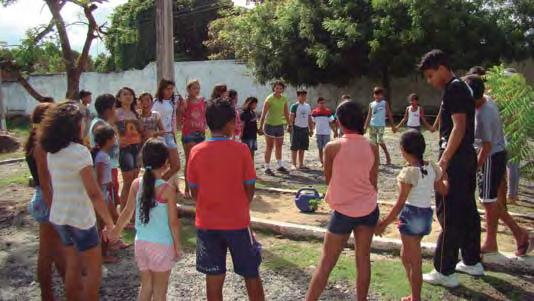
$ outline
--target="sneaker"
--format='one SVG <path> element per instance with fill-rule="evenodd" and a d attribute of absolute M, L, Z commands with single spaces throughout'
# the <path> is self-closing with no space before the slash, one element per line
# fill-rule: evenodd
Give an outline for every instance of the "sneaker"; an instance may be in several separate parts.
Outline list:
<path fill-rule="evenodd" d="M 271 176 L 275 176 L 274 172 L 269 168 L 268 168 L 266 169 L 265 170 L 265 174 Z"/>
<path fill-rule="evenodd" d="M 435 285 L 440 285 L 445 287 L 452 288 L 459 286 L 459 282 L 456 276 L 456 274 L 452 274 L 448 276 L 444 275 L 439 272 L 435 270 L 433 270 L 433 271 L 429 273 L 423 274 L 423 281 Z"/>
<path fill-rule="evenodd" d="M 465 273 L 474 276 L 483 276 L 484 274 L 484 269 L 481 263 L 480 262 L 474 265 L 467 265 L 462 262 L 464 261 L 460 261 L 456 266 L 456 271 L 459 272 Z"/>
<path fill-rule="evenodd" d="M 289 173 L 289 171 L 284 167 L 282 166 L 278 168 L 277 171 L 281 173 Z"/>

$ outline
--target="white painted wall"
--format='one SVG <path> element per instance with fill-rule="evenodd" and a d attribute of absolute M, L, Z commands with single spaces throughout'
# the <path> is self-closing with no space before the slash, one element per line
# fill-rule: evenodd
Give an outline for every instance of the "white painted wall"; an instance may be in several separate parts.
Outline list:
<path fill-rule="evenodd" d="M 270 86 L 258 84 L 246 66 L 230 60 L 213 61 L 175 62 L 175 70 L 177 87 L 180 93 L 185 94 L 185 85 L 188 80 L 195 78 L 201 80 L 201 94 L 207 98 L 210 96 L 212 87 L 218 83 L 226 83 L 229 87 L 238 91 L 240 103 L 248 96 L 257 96 L 261 103 L 271 91 Z M 98 94 L 106 93 L 115 94 L 122 86 L 128 86 L 134 89 L 137 94 L 146 91 L 154 94 L 157 88 L 155 63 L 151 63 L 142 70 L 132 70 L 116 73 L 100 73 L 90 72 L 82 74 L 80 88 L 93 92 L 93 101 Z M 440 98 L 439 92 L 428 86 L 420 75 L 415 74 L 409 77 L 392 79 L 393 110 L 399 114 L 407 104 L 405 98 L 410 93 L 420 94 L 421 104 L 431 110 L 435 110 L 439 104 Z M 373 86 L 380 84 L 378 80 L 363 78 L 355 78 L 347 87 L 338 87 L 331 85 L 321 85 L 308 89 L 309 93 L 308 98 L 314 105 L 316 98 L 320 95 L 328 99 L 332 108 L 343 94 L 350 94 L 354 100 L 366 105 L 370 100 Z M 2 83 L 7 111 L 23 111 L 29 115 L 37 103 L 18 83 Z M 44 95 L 52 96 L 57 100 L 63 99 L 66 89 L 66 77 L 63 73 L 52 75 L 37 75 L 29 77 L 29 82 Z M 534 81 L 534 64 L 532 60 L 524 63 L 514 64 L 518 71 L 524 74 L 531 83 Z M 291 99 L 295 99 L 295 87 L 288 87 L 286 94 Z"/>

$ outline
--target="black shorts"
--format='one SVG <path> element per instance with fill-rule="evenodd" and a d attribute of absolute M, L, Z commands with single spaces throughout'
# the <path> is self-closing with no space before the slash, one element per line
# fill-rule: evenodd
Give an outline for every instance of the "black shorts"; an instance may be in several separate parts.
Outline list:
<path fill-rule="evenodd" d="M 261 263 L 261 245 L 256 241 L 249 228 L 235 230 L 209 230 L 197 229 L 196 267 L 199 272 L 209 275 L 220 275 L 226 273 L 226 263 L 227 251 L 229 250 L 231 255 L 235 273 L 246 278 L 255 278 L 259 276 L 259 267 Z"/>
<path fill-rule="evenodd" d="M 291 135 L 291 149 L 292 151 L 303 150 L 308 150 L 309 146 L 309 129 L 307 128 L 303 128 L 295 126 L 294 125 Z"/>
<path fill-rule="evenodd" d="M 371 213 L 365 216 L 359 217 L 350 217 L 336 211 L 333 212 L 328 226 L 328 231 L 335 234 L 342 235 L 350 234 L 353 230 L 359 226 L 375 227 L 378 221 L 380 215 L 378 206 Z"/>
<path fill-rule="evenodd" d="M 138 156 L 140 149 L 140 144 L 132 144 L 125 147 L 119 149 L 119 166 L 121 171 L 126 172 L 134 170 L 139 168 Z"/>
<path fill-rule="evenodd" d="M 506 152 L 502 151 L 489 156 L 478 173 L 478 178 L 479 196 L 481 203 L 492 203 L 497 201 L 498 194 L 498 190 L 502 182 L 504 176 L 506 172 L 507 156 Z"/>
<path fill-rule="evenodd" d="M 265 124 L 264 128 L 264 132 L 265 136 L 272 138 L 283 139 L 284 137 L 284 125 L 273 125 Z"/>

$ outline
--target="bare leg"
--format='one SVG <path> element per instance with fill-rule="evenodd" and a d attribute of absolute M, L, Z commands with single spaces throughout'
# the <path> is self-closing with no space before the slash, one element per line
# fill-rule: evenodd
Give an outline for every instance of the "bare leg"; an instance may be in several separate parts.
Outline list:
<path fill-rule="evenodd" d="M 292 159 L 292 163 L 295 168 L 300 167 L 297 164 L 297 159 L 298 151 L 291 151 Z"/>
<path fill-rule="evenodd" d="M 140 287 L 138 299 L 140 301 L 151 301 L 152 299 L 153 292 L 152 281 L 152 276 L 150 271 L 146 270 L 147 271 L 140 271 L 141 289 Z"/>
<path fill-rule="evenodd" d="M 363 301 L 367 300 L 368 293 L 371 277 L 370 250 L 371 246 L 372 238 L 374 234 L 374 227 L 360 226 L 354 229 L 354 235 L 356 243 L 356 255 L 357 277 L 357 282 L 356 286 L 357 288 L 356 295 L 358 301 Z"/>
<path fill-rule="evenodd" d="M 101 282 L 102 270 L 102 262 L 101 249 L 100 245 L 99 245 L 91 249 L 80 253 L 81 259 L 84 264 L 87 275 L 84 279 L 84 300 L 96 301 L 99 300 L 99 290 Z"/>
<path fill-rule="evenodd" d="M 130 171 L 122 172 L 123 182 L 120 198 L 121 212 L 125 208 L 131 184 L 137 177 L 139 173 L 139 169 L 135 169 Z"/>
<path fill-rule="evenodd" d="M 63 256 L 57 256 L 57 251 L 59 249 L 59 241 L 56 233 L 53 227 L 50 223 L 40 223 L 39 228 L 39 246 L 37 268 L 37 276 L 41 291 L 41 299 L 46 301 L 49 300 L 54 300 L 52 276 L 52 265 L 55 261 L 56 267 L 60 266 L 61 270 L 57 269 L 64 279 L 65 273 L 64 259 Z"/>
<path fill-rule="evenodd" d="M 485 210 L 486 230 L 486 237 L 482 245 L 481 250 L 483 253 L 495 252 L 498 250 L 497 239 L 496 240 L 497 233 L 498 221 L 500 213 L 499 205 L 495 202 L 493 203 L 484 203 L 483 205 Z"/>
<path fill-rule="evenodd" d="M 81 267 L 78 252 L 73 246 L 64 247 L 64 252 L 66 256 L 66 262 L 65 287 L 65 294 L 67 300 L 80 300 L 81 295 L 80 290 L 81 286 Z"/>
<path fill-rule="evenodd" d="M 265 138 L 266 142 L 266 146 L 264 158 L 266 164 L 269 164 L 271 160 L 271 156 L 274 145 L 274 138 L 268 137 L 266 136 Z"/>
<path fill-rule="evenodd" d="M 514 219 L 509 214 L 506 207 L 506 180 L 503 180 L 500 187 L 499 187 L 497 204 L 499 209 L 500 216 L 499 216 L 502 221 L 507 225 L 512 232 L 516 241 L 518 247 L 523 245 L 528 242 L 529 238 L 529 234 L 527 230 L 520 227 Z"/>
<path fill-rule="evenodd" d="M 277 161 L 282 160 L 282 148 L 284 140 L 284 138 L 282 137 L 280 138 L 276 138 L 275 141 L 275 157 Z"/>
<path fill-rule="evenodd" d="M 190 152 L 195 143 L 188 143 L 183 145 L 184 149 L 185 156 L 184 171 L 184 178 L 188 177 L 187 176 L 187 164 L 189 157 Z M 184 194 L 185 198 L 191 198 L 191 195 L 189 189 L 188 183 L 189 182 L 185 181 L 185 190 Z"/>
<path fill-rule="evenodd" d="M 206 280 L 207 300 L 210 301 L 221 301 L 223 300 L 222 291 L 225 278 L 224 274 L 220 275 L 206 275 Z"/>
<path fill-rule="evenodd" d="M 402 261 L 406 268 L 407 275 L 410 283 L 412 293 L 411 295 L 412 301 L 421 301 L 422 274 L 422 262 L 420 242 L 422 237 L 409 236 L 405 235 L 400 235 L 403 243 Z"/>
<path fill-rule="evenodd" d="M 262 281 L 260 277 L 256 277 L 258 278 L 245 278 L 245 282 L 247 290 L 247 293 L 250 301 L 264 301 L 265 299 L 264 292 L 262 284 Z"/>
<path fill-rule="evenodd" d="M 330 274 L 332 270 L 335 266 L 341 252 L 345 246 L 350 234 L 342 235 L 335 234 L 327 231 L 324 239 L 323 250 L 318 268 L 315 271 L 310 283 L 306 296 L 306 301 L 313 301 L 318 300 L 326 285 Z"/>
<path fill-rule="evenodd" d="M 153 297 L 152 301 L 165 301 L 166 299 L 169 280 L 171 270 L 164 272 L 151 272 L 152 276 Z"/>
<path fill-rule="evenodd" d="M 386 164 L 391 164 L 391 158 L 386 145 L 385 143 L 381 143 L 380 146 L 383 150 L 385 154 L 386 158 Z"/>
<path fill-rule="evenodd" d="M 323 161 L 323 149 L 319 149 L 318 152 L 319 150 L 319 158 L 322 166 L 324 164 Z"/>
<path fill-rule="evenodd" d="M 300 150 L 298 151 L 299 163 L 299 168 L 305 167 L 304 166 L 304 162 L 303 164 L 304 156 L 305 151 L 304 150 Z"/>

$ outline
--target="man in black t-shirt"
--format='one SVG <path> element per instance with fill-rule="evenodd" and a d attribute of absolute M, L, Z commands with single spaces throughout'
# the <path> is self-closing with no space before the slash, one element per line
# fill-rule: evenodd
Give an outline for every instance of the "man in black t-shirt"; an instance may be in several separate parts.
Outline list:
<path fill-rule="evenodd" d="M 449 190 L 446 196 L 436 194 L 436 213 L 442 229 L 438 239 L 434 259 L 435 270 L 422 276 L 424 281 L 449 287 L 454 287 L 460 285 L 454 271 L 458 271 L 478 276 L 484 275 L 484 270 L 480 260 L 480 218 L 478 214 L 475 200 L 476 174 L 477 165 L 474 145 L 474 127 L 475 105 L 471 89 L 462 81 L 455 76 L 450 67 L 446 54 L 440 50 L 432 50 L 423 56 L 419 67 L 429 84 L 443 91 L 440 113 L 440 158 L 439 165 L 448 176 Z M 462 261 L 458 262 L 458 251 L 462 252 Z"/>

